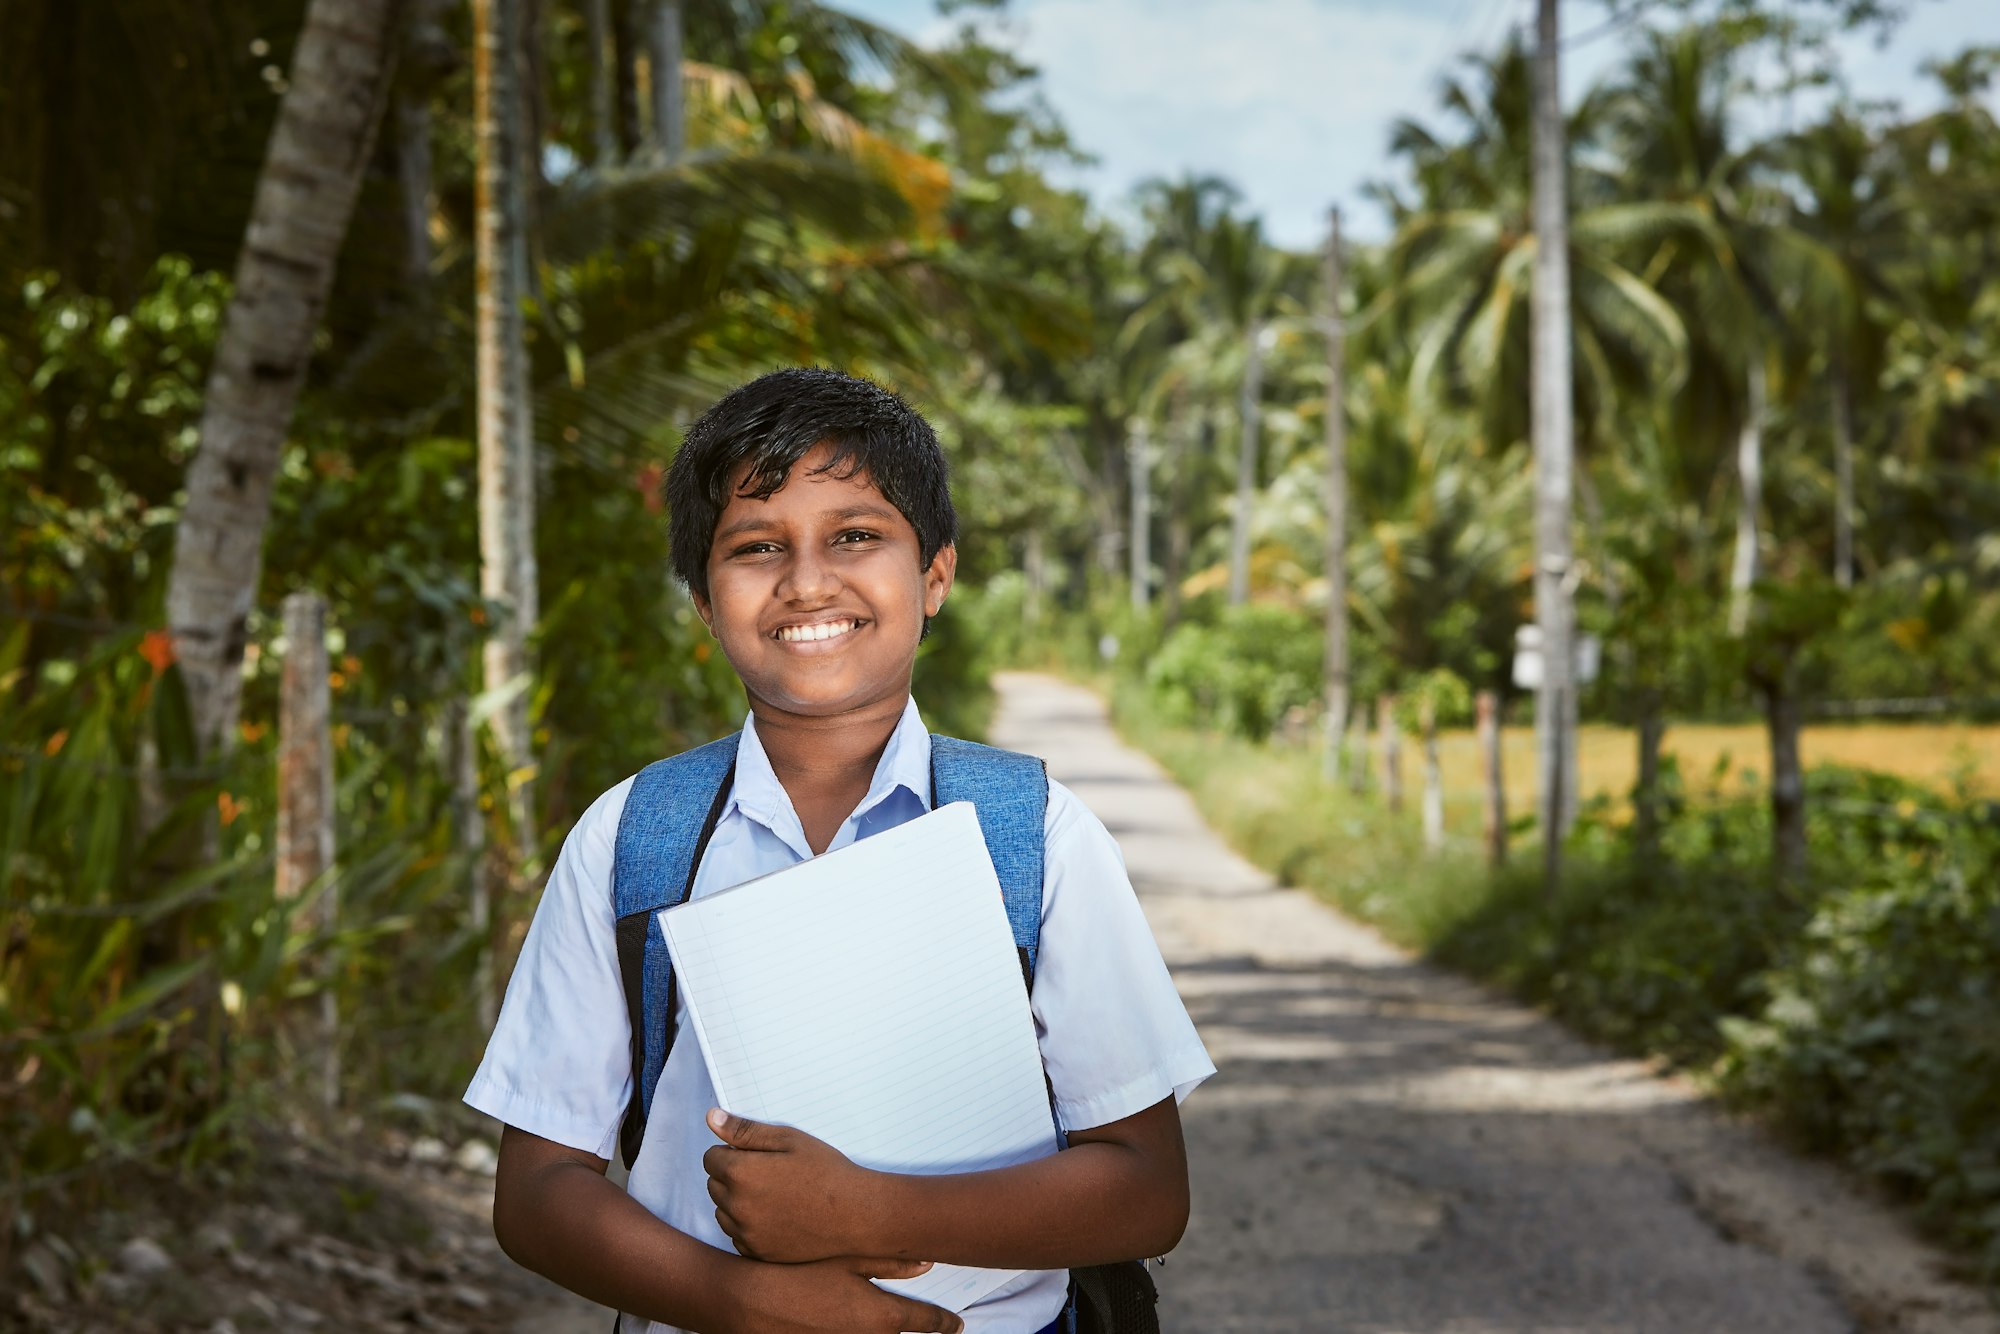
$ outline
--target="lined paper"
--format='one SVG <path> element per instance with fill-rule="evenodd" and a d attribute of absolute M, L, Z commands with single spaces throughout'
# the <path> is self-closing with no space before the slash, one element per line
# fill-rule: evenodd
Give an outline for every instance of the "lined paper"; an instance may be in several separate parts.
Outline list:
<path fill-rule="evenodd" d="M 829 1143 L 861 1166 L 900 1173 L 934 1174 L 1005 1167 L 1049 1155 L 1057 1146 L 1031 1012 L 999 885 L 971 803 L 959 802 L 810 861 L 664 911 L 659 915 L 690 1018 L 722 1107 L 751 1119 L 796 1127 Z M 959 1311 L 1022 1272 L 938 1265 L 916 1279 L 881 1282 L 889 1290 Z"/>

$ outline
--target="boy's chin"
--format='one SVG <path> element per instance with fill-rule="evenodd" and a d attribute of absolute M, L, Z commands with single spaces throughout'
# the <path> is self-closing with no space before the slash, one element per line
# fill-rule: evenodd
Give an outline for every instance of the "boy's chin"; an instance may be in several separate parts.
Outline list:
<path fill-rule="evenodd" d="M 830 683 L 821 687 L 792 683 L 771 683 L 763 688 L 747 687 L 751 702 L 766 709 L 801 718 L 833 718 L 887 704 L 892 701 L 899 707 L 909 694 L 909 683 L 906 677 L 900 684 L 884 688 L 881 683 L 839 689 Z"/>

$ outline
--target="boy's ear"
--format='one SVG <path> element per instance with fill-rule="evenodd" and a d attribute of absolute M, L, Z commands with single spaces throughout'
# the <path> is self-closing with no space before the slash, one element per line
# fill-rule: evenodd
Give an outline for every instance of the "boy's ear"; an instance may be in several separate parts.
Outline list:
<path fill-rule="evenodd" d="M 949 543 L 940 548 L 925 571 L 925 617 L 933 617 L 938 614 L 953 584 L 956 566 L 956 545 Z"/>
<path fill-rule="evenodd" d="M 691 599 L 701 620 L 712 635 L 714 631 L 711 605 L 708 598 L 704 594 L 690 590 Z"/>

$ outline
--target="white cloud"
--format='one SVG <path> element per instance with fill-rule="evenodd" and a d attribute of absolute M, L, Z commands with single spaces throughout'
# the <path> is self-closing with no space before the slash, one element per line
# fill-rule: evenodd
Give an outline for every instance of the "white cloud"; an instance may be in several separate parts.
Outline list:
<path fill-rule="evenodd" d="M 1224 175 L 1244 188 L 1275 240 L 1301 249 L 1318 243 L 1329 203 L 1356 210 L 1360 184 L 1385 170 L 1383 149 L 1392 119 L 1429 104 L 1435 79 L 1456 44 L 1447 7 L 1332 5 L 1316 0 L 1025 0 L 1020 17 L 1022 54 L 1042 69 L 1049 95 L 1076 139 L 1103 161 L 1090 180 L 1100 194 L 1121 195 L 1146 176 L 1192 171 Z"/>

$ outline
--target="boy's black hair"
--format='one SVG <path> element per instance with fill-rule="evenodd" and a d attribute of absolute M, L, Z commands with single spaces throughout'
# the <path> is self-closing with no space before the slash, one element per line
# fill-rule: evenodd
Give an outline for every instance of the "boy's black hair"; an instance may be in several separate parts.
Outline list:
<path fill-rule="evenodd" d="M 667 473 L 666 487 L 672 565 L 677 576 L 697 595 L 708 598 L 706 567 L 716 527 L 730 497 L 730 481 L 743 471 L 737 494 L 764 500 L 781 488 L 800 459 L 820 443 L 831 447 L 831 458 L 814 470 L 845 479 L 864 473 L 917 532 L 922 568 L 957 537 L 957 519 L 949 491 L 947 465 L 933 429 L 924 418 L 893 393 L 869 381 L 830 369 L 798 367 L 768 373 L 724 395 L 691 426 Z"/>

